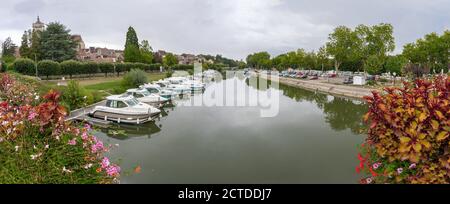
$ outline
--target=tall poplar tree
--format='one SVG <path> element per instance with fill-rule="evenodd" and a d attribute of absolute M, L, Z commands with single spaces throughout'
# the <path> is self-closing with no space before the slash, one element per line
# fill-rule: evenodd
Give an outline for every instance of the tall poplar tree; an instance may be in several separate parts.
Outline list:
<path fill-rule="evenodd" d="M 130 26 L 126 35 L 126 40 L 124 54 L 124 61 L 127 62 L 142 62 L 142 56 L 141 51 L 139 47 L 139 43 L 138 38 L 136 32 L 133 27 Z"/>

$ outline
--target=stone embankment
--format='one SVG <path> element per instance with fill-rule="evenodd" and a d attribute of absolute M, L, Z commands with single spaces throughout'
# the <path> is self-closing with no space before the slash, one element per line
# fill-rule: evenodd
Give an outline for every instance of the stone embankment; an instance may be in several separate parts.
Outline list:
<path fill-rule="evenodd" d="M 314 91 L 318 91 L 330 94 L 362 99 L 365 96 L 370 96 L 373 90 L 374 91 L 378 89 L 372 89 L 364 87 L 360 87 L 352 85 L 342 85 L 329 83 L 326 79 L 313 80 L 279 77 L 279 82 L 286 85 L 310 90 Z M 264 78 L 266 76 L 259 75 Z M 270 76 L 268 76 L 268 77 L 270 81 Z"/>

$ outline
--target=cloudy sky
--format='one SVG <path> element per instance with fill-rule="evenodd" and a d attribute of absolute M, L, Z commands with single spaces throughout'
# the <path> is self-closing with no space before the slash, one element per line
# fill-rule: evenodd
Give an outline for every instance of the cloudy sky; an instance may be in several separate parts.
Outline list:
<path fill-rule="evenodd" d="M 72 34 L 81 34 L 87 46 L 96 46 L 123 49 L 127 28 L 131 25 L 137 30 L 139 39 L 148 39 L 155 50 L 161 49 L 176 53 L 211 54 L 218 54 L 237 59 L 245 59 L 247 54 L 259 51 L 268 51 L 273 55 L 301 48 L 308 50 L 317 50 L 327 39 L 328 34 L 338 25 L 353 27 L 359 24 L 376 24 L 384 22 L 393 24 L 397 45 L 396 52 L 400 52 L 404 44 L 415 40 L 430 32 L 442 33 L 444 29 L 450 29 L 450 0 L 280 0 L 130 0 L 122 1 L 100 0 L 2 0 L 0 10 L 0 41 L 9 36 L 18 44 L 23 31 L 30 28 L 38 14 L 45 23 L 58 21 L 66 25 L 72 30 Z"/>

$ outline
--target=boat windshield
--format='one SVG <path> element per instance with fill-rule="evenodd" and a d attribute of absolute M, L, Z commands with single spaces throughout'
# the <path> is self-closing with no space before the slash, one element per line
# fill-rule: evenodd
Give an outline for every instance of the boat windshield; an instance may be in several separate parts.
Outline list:
<path fill-rule="evenodd" d="M 136 98 L 135 98 L 130 99 L 125 101 L 129 106 L 134 106 L 140 103 L 139 102 Z"/>
<path fill-rule="evenodd" d="M 142 95 L 147 96 L 151 95 L 149 91 L 146 89 L 142 89 L 142 91 L 141 89 L 139 93 L 144 94 Z"/>

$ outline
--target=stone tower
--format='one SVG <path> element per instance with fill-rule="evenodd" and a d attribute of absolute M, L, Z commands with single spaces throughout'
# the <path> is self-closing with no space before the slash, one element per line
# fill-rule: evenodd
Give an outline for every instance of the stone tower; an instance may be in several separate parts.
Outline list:
<path fill-rule="evenodd" d="M 41 23 L 40 19 L 38 15 L 37 20 L 34 24 L 33 22 L 32 28 L 33 26 L 33 32 L 36 31 L 40 31 L 40 32 L 44 31 L 45 27 L 45 25 L 42 21 Z"/>

